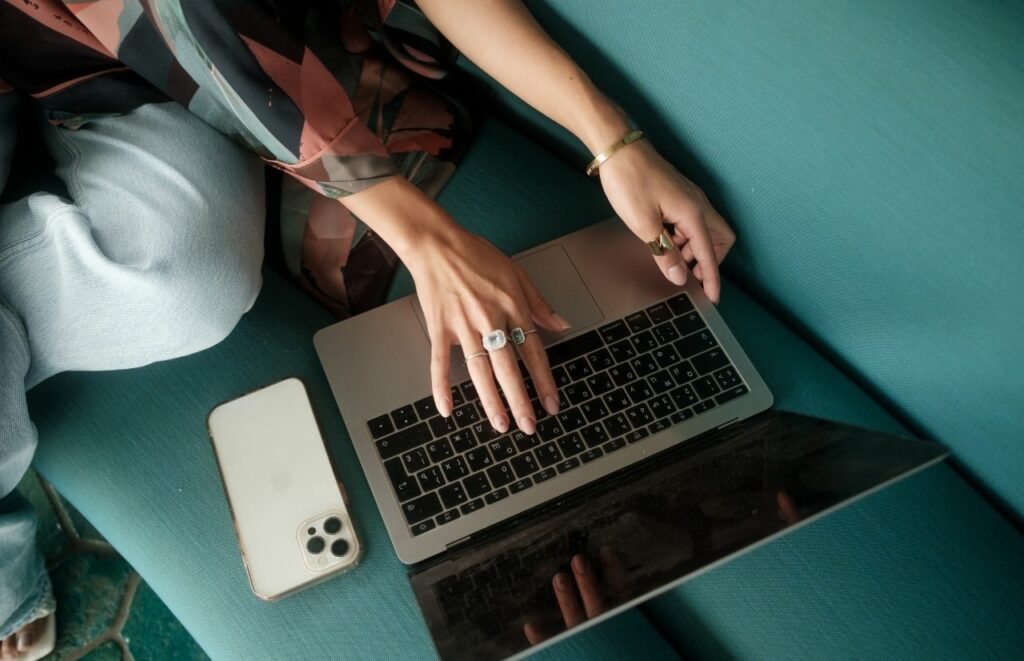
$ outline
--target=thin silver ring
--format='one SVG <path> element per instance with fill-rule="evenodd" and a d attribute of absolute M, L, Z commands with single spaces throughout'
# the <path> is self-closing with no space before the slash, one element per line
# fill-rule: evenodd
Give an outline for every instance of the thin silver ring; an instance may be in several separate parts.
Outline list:
<path fill-rule="evenodd" d="M 481 351 L 470 354 L 464 356 L 464 364 L 468 364 L 469 361 L 475 358 L 486 356 L 488 356 L 488 352 L 486 351 Z"/>
<path fill-rule="evenodd" d="M 532 333 L 537 333 L 537 329 L 533 328 L 524 331 L 522 328 L 517 327 L 510 330 L 510 337 L 516 346 L 523 344 L 526 340 L 526 336 Z"/>

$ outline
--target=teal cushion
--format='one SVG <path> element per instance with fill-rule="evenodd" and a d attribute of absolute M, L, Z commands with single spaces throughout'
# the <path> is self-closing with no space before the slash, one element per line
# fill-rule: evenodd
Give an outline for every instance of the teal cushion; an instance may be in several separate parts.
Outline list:
<path fill-rule="evenodd" d="M 394 554 L 311 344 L 314 331 L 334 321 L 326 311 L 275 275 L 268 273 L 258 303 L 224 343 L 196 355 L 125 372 L 61 374 L 30 392 L 31 413 L 42 438 L 35 465 L 131 563 L 213 658 L 312 659 L 430 658 L 433 649 L 400 564 Z M 273 604 L 260 602 L 249 589 L 205 425 L 206 415 L 217 403 L 294 374 L 307 383 L 333 460 L 348 491 L 367 551 L 362 565 L 352 572 Z M 634 609 L 542 652 L 541 658 L 617 659 L 634 653 L 650 659 L 678 659 L 673 647 Z M 573 214 L 546 206 L 558 197 L 532 185 L 530 194 L 519 178 L 521 194 L 496 195 L 484 218 L 512 234 L 545 223 L 562 223 L 563 231 L 600 219 L 600 206 L 581 204 Z M 566 180 L 565 169 L 526 142 L 495 126 L 480 137 L 480 150 L 459 171 L 446 194 L 448 200 L 485 197 L 477 184 L 492 183 L 483 173 L 496 173 L 483 158 L 491 141 L 501 142 L 500 149 Z M 492 234 L 503 243 L 503 229 Z M 569 173 L 569 184 L 580 180 Z"/>
<path fill-rule="evenodd" d="M 1024 262 L 1018 254 L 1024 243 L 1024 185 L 1024 38 L 1024 4 L 985 0 L 968 4 L 913 2 L 863 3 L 832 0 L 624 3 L 583 0 L 536 0 L 528 3 L 542 23 L 651 137 L 654 144 L 697 181 L 738 231 L 739 241 L 726 272 L 780 314 L 916 430 L 951 445 L 958 460 L 1019 512 L 1024 514 L 1024 406 L 1024 352 L 1019 341 L 1024 319 Z M 587 158 L 564 134 L 505 96 L 501 98 L 512 114 L 581 167 Z"/>

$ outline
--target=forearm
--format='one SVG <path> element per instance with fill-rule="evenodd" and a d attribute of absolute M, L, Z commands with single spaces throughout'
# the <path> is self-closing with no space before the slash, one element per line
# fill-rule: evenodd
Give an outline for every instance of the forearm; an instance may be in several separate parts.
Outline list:
<path fill-rule="evenodd" d="M 417 4 L 434 25 L 468 58 L 507 89 L 534 108 L 571 132 L 595 155 L 620 138 L 629 128 L 624 114 L 602 94 L 580 68 L 542 29 L 519 0 L 418 0 Z"/>

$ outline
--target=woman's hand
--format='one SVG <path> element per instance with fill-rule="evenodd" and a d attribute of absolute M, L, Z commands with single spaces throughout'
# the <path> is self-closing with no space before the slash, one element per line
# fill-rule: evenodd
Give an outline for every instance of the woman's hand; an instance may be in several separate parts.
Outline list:
<path fill-rule="evenodd" d="M 413 276 L 426 320 L 432 346 L 431 379 L 436 406 L 443 416 L 451 415 L 452 407 L 449 374 L 451 346 L 458 343 L 466 356 L 483 351 L 482 337 L 494 329 L 532 329 L 536 324 L 553 331 L 565 331 L 570 325 L 554 312 L 539 293 L 523 269 L 483 239 L 453 226 L 447 232 L 424 235 L 416 249 L 402 257 Z M 529 333 L 522 344 L 515 348 L 510 337 L 505 347 L 467 361 L 468 370 L 492 427 L 501 434 L 509 430 L 510 422 L 495 382 L 501 389 L 519 428 L 527 434 L 536 433 L 536 419 L 516 358 L 517 349 L 527 367 L 542 406 L 550 415 L 559 412 L 558 394 L 543 345 L 536 333 Z"/>
<path fill-rule="evenodd" d="M 735 241 L 735 234 L 720 214 L 713 208 L 702 190 L 682 175 L 658 154 L 645 139 L 625 146 L 599 168 L 600 179 L 606 195 L 614 210 L 638 238 L 646 242 L 656 239 L 665 224 L 672 226 L 671 233 L 678 250 L 654 258 L 667 279 L 678 286 L 686 282 L 686 265 L 695 263 L 693 273 L 703 284 L 705 293 L 716 304 L 719 300 L 721 288 L 718 267 Z"/>

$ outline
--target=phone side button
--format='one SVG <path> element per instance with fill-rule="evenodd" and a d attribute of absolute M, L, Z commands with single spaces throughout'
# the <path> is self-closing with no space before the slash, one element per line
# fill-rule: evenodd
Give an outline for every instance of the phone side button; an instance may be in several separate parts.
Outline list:
<path fill-rule="evenodd" d="M 428 519 L 417 524 L 411 527 L 412 532 L 413 536 L 417 536 L 429 531 L 435 528 L 436 526 L 433 520 Z"/>

